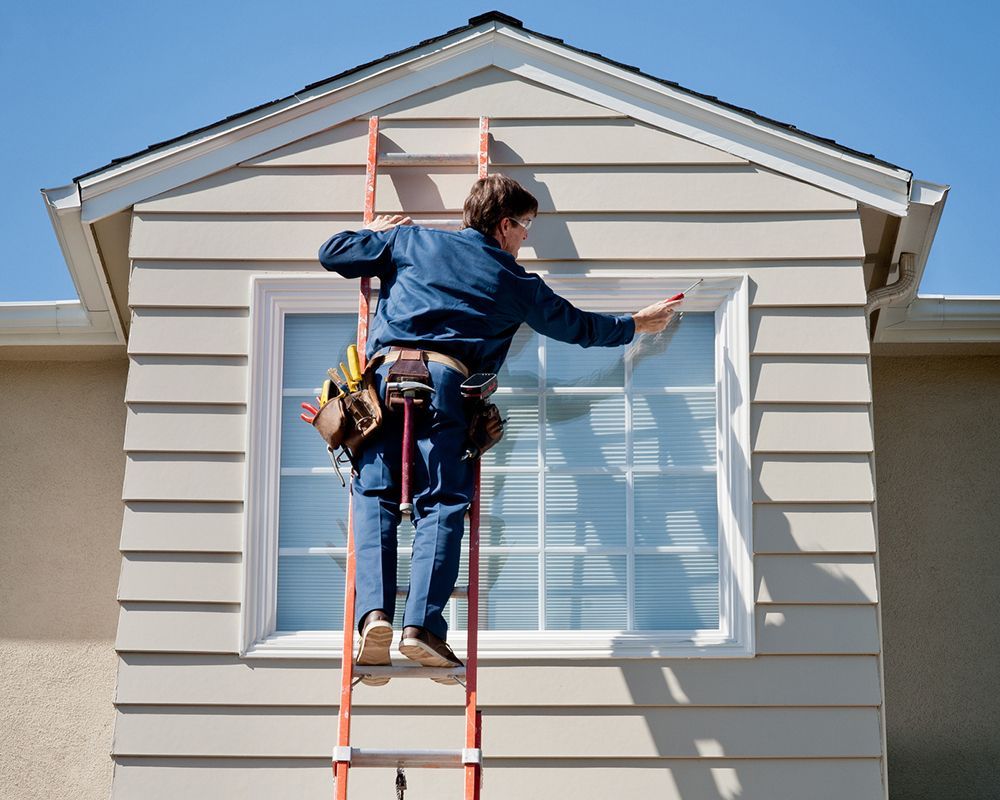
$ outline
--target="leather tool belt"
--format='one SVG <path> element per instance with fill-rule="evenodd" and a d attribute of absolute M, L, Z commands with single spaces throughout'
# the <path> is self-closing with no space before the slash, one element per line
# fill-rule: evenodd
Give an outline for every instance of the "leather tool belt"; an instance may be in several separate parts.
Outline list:
<path fill-rule="evenodd" d="M 380 352 L 373 356 L 369 363 L 371 369 L 376 369 L 384 363 L 393 363 L 403 358 L 412 359 L 414 353 L 422 353 L 425 360 L 442 364 L 458 371 L 466 378 L 471 374 L 469 370 L 460 360 L 433 351 L 392 346 L 387 350 Z"/>

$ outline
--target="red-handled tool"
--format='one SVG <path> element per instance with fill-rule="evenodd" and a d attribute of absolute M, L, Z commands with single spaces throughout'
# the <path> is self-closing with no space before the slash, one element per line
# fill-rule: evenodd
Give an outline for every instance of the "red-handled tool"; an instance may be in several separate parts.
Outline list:
<path fill-rule="evenodd" d="M 691 292 L 695 288 L 702 283 L 704 279 L 700 278 L 693 284 L 684 291 L 673 296 L 669 298 L 667 302 L 671 302 L 684 299 L 687 293 Z"/>

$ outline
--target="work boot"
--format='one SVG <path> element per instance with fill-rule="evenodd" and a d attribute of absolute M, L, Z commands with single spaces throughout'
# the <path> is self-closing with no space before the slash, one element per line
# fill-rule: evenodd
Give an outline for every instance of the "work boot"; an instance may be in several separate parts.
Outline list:
<path fill-rule="evenodd" d="M 428 667 L 460 667 L 464 664 L 457 658 L 447 643 L 426 629 L 414 626 L 408 626 L 404 628 L 398 651 L 406 657 Z M 441 677 L 432 679 L 440 684 L 453 684 L 457 682 L 454 677 Z"/>
<path fill-rule="evenodd" d="M 361 637 L 356 662 L 357 666 L 387 666 L 391 664 L 390 647 L 393 636 L 392 626 L 386 613 L 381 610 L 372 610 L 364 617 L 361 628 Z M 368 676 L 361 679 L 362 684 L 373 686 L 382 686 L 389 682 L 390 678 L 386 676 Z"/>

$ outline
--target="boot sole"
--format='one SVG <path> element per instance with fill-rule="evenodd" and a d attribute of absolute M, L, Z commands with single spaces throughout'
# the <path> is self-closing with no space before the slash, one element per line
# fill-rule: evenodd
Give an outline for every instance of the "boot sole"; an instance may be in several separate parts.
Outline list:
<path fill-rule="evenodd" d="M 420 640 L 411 638 L 401 640 L 398 651 L 407 658 L 427 667 L 457 667 L 462 666 L 460 662 L 451 661 L 438 653 L 428 645 Z M 446 685 L 453 685 L 459 682 L 454 678 L 443 677 L 445 678 L 432 678 L 435 682 Z"/>
<path fill-rule="evenodd" d="M 391 664 L 390 649 L 393 636 L 393 630 L 391 624 L 386 621 L 376 621 L 367 627 L 362 636 L 356 661 L 358 666 L 387 666 Z M 387 684 L 391 677 L 367 677 L 360 679 L 363 684 L 371 686 L 381 686 Z"/>

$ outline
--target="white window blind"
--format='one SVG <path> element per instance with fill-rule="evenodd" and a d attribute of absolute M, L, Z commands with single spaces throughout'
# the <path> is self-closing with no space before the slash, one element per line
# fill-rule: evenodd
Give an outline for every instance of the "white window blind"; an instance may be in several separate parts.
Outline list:
<path fill-rule="evenodd" d="M 713 313 L 689 313 L 661 337 L 641 337 L 628 348 L 581 348 L 540 337 L 525 326 L 515 339 L 495 399 L 508 421 L 505 439 L 484 458 L 482 488 L 481 623 L 482 631 L 533 632 L 660 632 L 686 636 L 719 629 L 721 591 L 717 502 L 716 326 Z M 280 457 L 276 627 L 279 632 L 340 630 L 342 622 L 348 493 L 336 479 L 321 440 L 298 419 L 300 401 L 312 399 L 327 367 L 338 362 L 355 335 L 355 314 L 314 314 L 284 315 Z M 406 522 L 400 529 L 400 583 L 406 584 L 412 530 Z M 453 630 L 465 629 L 465 601 L 454 600 L 449 611 Z M 460 583 L 467 581 L 464 557 Z"/>

